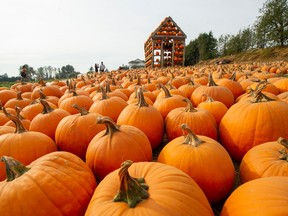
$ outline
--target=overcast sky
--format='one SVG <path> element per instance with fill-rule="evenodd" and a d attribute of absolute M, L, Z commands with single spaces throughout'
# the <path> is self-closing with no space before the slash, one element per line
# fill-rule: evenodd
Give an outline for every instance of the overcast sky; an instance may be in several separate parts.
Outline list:
<path fill-rule="evenodd" d="M 213 36 L 218 39 L 221 34 L 237 34 L 239 30 L 253 25 L 265 0 L 170 0 L 147 0 L 143 1 L 135 0 L 45 0 L 0 0 L 0 75 L 6 73 L 10 76 L 19 76 L 19 66 L 26 64 L 36 69 L 42 66 L 62 67 L 69 64 L 82 73 L 86 73 L 91 66 L 102 61 L 110 71 L 116 69 L 123 64 L 128 66 L 128 62 L 137 58 L 144 60 L 144 43 L 148 37 L 160 24 L 169 15 L 183 31 L 187 35 L 186 44 L 197 38 L 200 33 L 208 33 L 212 30 Z"/>

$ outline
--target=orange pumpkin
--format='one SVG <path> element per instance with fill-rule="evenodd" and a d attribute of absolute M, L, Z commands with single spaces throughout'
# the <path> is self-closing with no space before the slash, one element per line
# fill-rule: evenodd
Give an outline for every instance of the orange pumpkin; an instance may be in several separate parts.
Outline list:
<path fill-rule="evenodd" d="M 88 146 L 93 137 L 101 131 L 105 129 L 105 126 L 97 124 L 96 120 L 98 116 L 102 116 L 97 113 L 89 112 L 84 108 L 74 104 L 73 107 L 78 110 L 78 114 L 70 115 L 65 117 L 61 119 L 56 128 L 55 135 L 55 141 L 58 146 L 60 150 L 67 151 L 73 153 L 85 161 L 86 151 Z"/>
<path fill-rule="evenodd" d="M 180 170 L 174 167 L 159 163 L 153 162 L 140 162 L 132 164 L 132 161 L 125 161 L 122 165 L 121 169 L 116 170 L 106 176 L 97 187 L 93 196 L 88 206 L 85 216 L 122 215 L 122 216 L 131 215 L 151 215 L 156 216 L 179 215 L 211 216 L 214 215 L 210 205 L 203 192 L 191 177 Z"/>
<path fill-rule="evenodd" d="M 154 107 L 146 103 L 141 87 L 138 90 L 139 103 L 135 104 L 130 104 L 122 110 L 117 120 L 117 124 L 122 125 L 131 125 L 136 127 L 143 131 L 147 135 L 153 150 L 160 145 L 163 139 L 164 135 L 164 121 L 162 116 L 160 112 Z"/>
<path fill-rule="evenodd" d="M 219 132 L 221 143 L 227 150 L 233 159 L 240 161 L 249 149 L 257 145 L 267 142 L 276 140 L 279 136 L 288 137 L 287 123 L 288 121 L 288 104 L 282 101 L 275 101 L 261 93 L 261 89 L 258 90 L 253 99 L 241 101 L 235 104 L 226 112 L 221 121 L 219 127 Z M 272 125 L 273 130 L 270 129 Z"/>
<path fill-rule="evenodd" d="M 215 119 L 212 114 L 208 111 L 200 108 L 194 108 L 191 101 L 186 98 L 184 100 L 187 104 L 186 108 L 184 107 L 180 107 L 176 108 L 169 112 L 165 119 L 166 134 L 169 142 L 170 141 L 178 137 L 183 135 L 183 131 L 180 126 L 185 123 L 197 134 L 207 136 L 215 140 L 219 139 L 218 138 L 218 128 Z"/>
<path fill-rule="evenodd" d="M 260 178 L 246 182 L 235 189 L 225 202 L 220 215 L 223 216 L 241 216 L 270 215 L 283 215 L 283 216 L 288 214 L 288 205 L 285 204 L 288 203 L 288 186 L 288 177 L 278 176 Z"/>
<path fill-rule="evenodd" d="M 55 133 L 58 123 L 65 117 L 70 115 L 71 114 L 67 111 L 63 109 L 58 108 L 54 109 L 49 106 L 48 102 L 42 99 L 40 99 L 40 103 L 41 103 L 43 107 L 43 111 L 33 118 L 33 119 L 30 124 L 29 130 L 32 131 L 37 131 L 47 135 L 48 136 L 52 139 L 55 140 Z"/>
<path fill-rule="evenodd" d="M 158 162 L 164 163 L 175 167 L 183 171 L 193 178 L 202 189 L 210 203 L 217 203 L 226 197 L 231 190 L 234 184 L 235 172 L 233 163 L 227 151 L 223 148 L 221 144 L 214 140 L 206 136 L 196 135 L 187 124 L 182 124 L 181 127 L 184 133 L 189 133 L 185 136 L 180 136 L 167 143 L 161 151 L 157 159 Z"/>
<path fill-rule="evenodd" d="M 178 95 L 172 95 L 168 89 L 164 85 L 160 83 L 159 85 L 163 90 L 165 94 L 165 95 L 163 98 L 158 95 L 157 98 L 154 103 L 153 106 L 154 107 L 160 112 L 164 120 L 170 111 L 176 108 L 181 107 L 186 107 L 186 103 L 183 101 L 185 98 L 184 96 Z"/>
<path fill-rule="evenodd" d="M 103 116 L 108 116 L 110 117 L 116 122 L 121 112 L 128 104 L 125 100 L 120 97 L 109 97 L 105 91 L 103 87 L 101 87 L 102 97 L 101 99 L 95 100 L 89 109 L 89 112 L 92 112 L 101 114 Z"/>
<path fill-rule="evenodd" d="M 67 152 L 54 152 L 43 156 L 33 162 L 26 167 L 18 161 L 12 158 L 4 156 L 0 159 L 5 162 L 7 173 L 7 181 L 0 182 L 0 197 L 5 197 L 5 199 L 1 199 L 0 206 L 0 216 L 7 216 L 15 215 L 30 216 L 32 215 L 43 216 L 49 215 L 58 216 L 84 215 L 89 202 L 97 185 L 93 174 L 86 164 L 79 157 Z"/>
<path fill-rule="evenodd" d="M 19 160 L 26 165 L 30 164 L 31 162 L 40 157 L 51 152 L 58 151 L 57 147 L 55 143 L 51 138 L 44 134 L 39 132 L 29 131 L 25 129 L 20 121 L 17 117 L 7 113 L 8 118 L 14 122 L 16 126 L 16 129 L 15 133 L 10 133 L 4 134 L 0 136 L 0 157 L 5 156 L 9 156 Z M 4 180 L 6 176 L 5 175 L 5 169 L 4 164 L 0 164 L 0 180 Z"/>
<path fill-rule="evenodd" d="M 93 172 L 96 178 L 99 183 L 106 175 L 115 170 L 126 160 L 132 160 L 136 162 L 145 161 L 152 161 L 152 150 L 150 142 L 146 135 L 139 129 L 133 126 L 127 125 L 117 125 L 111 118 L 106 116 L 107 117 L 97 117 L 97 124 L 102 124 L 106 125 L 106 129 L 98 133 L 90 142 L 87 149 L 86 156 L 86 162 Z M 113 158 L 113 161 L 110 159 Z"/>
<path fill-rule="evenodd" d="M 250 149 L 244 156 L 241 162 L 240 167 L 240 174 L 241 182 L 244 183 L 251 180 L 258 178 L 273 176 L 288 176 L 288 140 L 281 137 L 277 141 L 267 142 L 256 146 Z"/>
<path fill-rule="evenodd" d="M 194 106 L 198 106 L 202 101 L 202 95 L 205 94 L 211 97 L 215 100 L 221 101 L 221 102 L 225 104 L 227 108 L 230 108 L 234 103 L 234 97 L 232 92 L 231 91 L 231 90 L 224 86 L 217 86 L 212 77 L 212 75 L 210 72 L 209 77 L 209 81 L 207 85 L 203 85 L 195 89 L 190 98 Z"/>
<path fill-rule="evenodd" d="M 207 95 L 207 99 L 199 104 L 198 104 L 197 108 L 205 109 L 206 110 L 210 112 L 214 117 L 216 121 L 217 126 L 219 126 L 220 122 L 225 114 L 228 110 L 228 109 L 225 104 L 220 101 L 214 100 L 212 97 L 208 96 Z M 204 94 L 203 96 L 205 96 Z"/>

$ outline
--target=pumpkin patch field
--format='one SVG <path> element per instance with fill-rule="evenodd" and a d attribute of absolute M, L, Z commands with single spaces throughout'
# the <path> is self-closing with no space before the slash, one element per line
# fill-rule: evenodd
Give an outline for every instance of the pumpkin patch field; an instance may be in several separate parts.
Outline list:
<path fill-rule="evenodd" d="M 212 64 L 185 67 L 151 68 L 127 70 L 119 70 L 103 73 L 90 72 L 68 80 L 60 80 L 32 82 L 18 82 L 8 87 L 0 87 L 0 216 L 60 215 L 113 216 L 123 215 L 184 216 L 196 215 L 213 216 L 288 215 L 288 62 L 278 61 L 261 63 L 233 63 L 220 65 Z"/>

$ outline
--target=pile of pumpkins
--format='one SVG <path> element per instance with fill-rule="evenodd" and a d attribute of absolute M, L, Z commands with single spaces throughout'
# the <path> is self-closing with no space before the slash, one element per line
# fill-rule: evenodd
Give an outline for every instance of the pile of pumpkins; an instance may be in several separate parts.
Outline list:
<path fill-rule="evenodd" d="M 0 86 L 0 215 L 68 215 L 116 215 L 206 215 L 288 215 L 288 77 L 286 77 L 288 66 L 286 62 L 259 63 L 193 66 L 149 69 L 119 70 L 101 74 L 90 72 L 68 80 L 57 80 L 47 83 L 42 80 L 37 83 L 29 82 L 17 82 L 9 88 Z"/>

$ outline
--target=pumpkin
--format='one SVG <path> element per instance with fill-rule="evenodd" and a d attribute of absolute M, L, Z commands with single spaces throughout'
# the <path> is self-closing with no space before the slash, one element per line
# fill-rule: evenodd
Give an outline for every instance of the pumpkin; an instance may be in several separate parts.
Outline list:
<path fill-rule="evenodd" d="M 15 90 L 7 89 L 3 89 L 5 90 L 1 90 L 0 93 L 0 101 L 3 106 L 5 106 L 6 102 L 17 97 L 17 92 Z"/>
<path fill-rule="evenodd" d="M 157 148 L 161 143 L 163 139 L 164 135 L 164 122 L 163 118 L 161 114 L 155 107 L 150 105 L 146 103 L 141 87 L 138 90 L 138 94 L 139 100 L 137 104 L 130 104 L 122 110 L 117 120 L 117 125 L 130 125 L 134 126 L 138 128 L 144 132 L 148 138 L 153 149 Z"/>
<path fill-rule="evenodd" d="M 31 99 L 26 98 L 22 98 L 21 93 L 19 90 L 16 97 L 9 100 L 5 103 L 4 107 L 7 108 L 13 108 L 14 110 L 15 106 L 17 106 L 23 109 L 24 107 L 28 105 L 32 102 Z"/>
<path fill-rule="evenodd" d="M 20 112 L 20 113 L 23 117 L 24 118 L 29 120 L 32 121 L 35 116 L 36 116 L 43 111 L 43 106 L 40 102 L 40 100 L 35 100 L 31 102 L 30 105 L 27 106 L 23 108 Z M 49 106 L 54 109 L 59 108 L 56 105 L 48 101 Z"/>
<path fill-rule="evenodd" d="M 31 122 L 30 120 L 25 118 L 20 114 L 21 112 L 21 108 L 17 106 L 15 107 L 17 119 L 18 118 L 20 121 L 23 126 L 26 130 L 29 130 Z M 11 126 L 15 128 L 16 128 L 16 127 L 15 123 L 11 120 L 10 120 L 3 125 L 5 126 Z M 7 112 L 6 109 L 3 109 L 4 113 L 6 113 L 7 116 Z"/>
<path fill-rule="evenodd" d="M 7 173 L 7 180 L 0 182 L 0 195 L 1 199 L 0 206 L 0 216 L 6 216 L 16 215 L 27 216 L 35 215 L 40 216 L 52 215 L 59 216 L 84 215 L 88 204 L 93 194 L 95 188 L 97 184 L 92 172 L 82 160 L 73 154 L 66 152 L 53 152 L 39 158 L 27 166 L 16 160 L 10 157 L 4 156 L 0 159 L 5 162 Z"/>
<path fill-rule="evenodd" d="M 95 100 L 89 109 L 89 112 L 92 112 L 100 114 L 104 116 L 108 116 L 110 117 L 116 122 L 121 112 L 128 104 L 125 100 L 120 97 L 109 97 L 102 86 L 101 85 L 102 98 Z"/>
<path fill-rule="evenodd" d="M 215 119 L 212 114 L 208 111 L 200 108 L 194 108 L 191 101 L 186 98 L 184 100 L 187 104 L 186 108 L 184 107 L 180 107 L 176 108 L 169 112 L 165 119 L 165 124 L 166 134 L 169 142 L 170 141 L 178 137 L 183 135 L 183 131 L 180 126 L 185 123 L 197 134 L 204 135 L 216 140 L 218 139 L 218 134 L 217 127 Z"/>
<path fill-rule="evenodd" d="M 59 98 L 63 95 L 63 93 L 58 86 L 54 85 L 47 85 L 44 80 L 41 79 L 39 82 L 39 85 L 35 87 L 32 91 L 31 98 L 33 100 L 38 99 L 40 96 L 39 90 L 41 89 L 46 96 L 55 96 Z"/>
<path fill-rule="evenodd" d="M 288 176 L 288 140 L 281 137 L 276 141 L 268 142 L 256 146 L 250 149 L 244 156 L 240 164 L 240 178 L 242 183 L 258 178 L 273 176 Z"/>
<path fill-rule="evenodd" d="M 279 80 L 274 82 L 273 85 L 277 87 L 280 93 L 282 93 L 288 91 L 288 78 L 286 77 L 283 79 L 279 79 Z"/>
<path fill-rule="evenodd" d="M 185 96 L 186 97 L 190 99 L 192 94 L 197 87 L 202 86 L 198 83 L 195 83 L 193 77 L 191 76 L 190 78 L 186 78 L 188 79 L 188 83 L 183 85 L 178 88 L 181 92 L 182 91 Z"/>
<path fill-rule="evenodd" d="M 58 123 L 65 117 L 70 115 L 71 114 L 67 111 L 63 109 L 58 108 L 54 109 L 49 106 L 48 102 L 42 99 L 40 99 L 40 103 L 41 103 L 43 107 L 43 111 L 33 118 L 33 119 L 30 124 L 29 130 L 32 131 L 37 131 L 47 135 L 48 136 L 52 139 L 55 140 L 55 133 Z"/>
<path fill-rule="evenodd" d="M 205 94 L 211 97 L 215 100 L 221 101 L 221 102 L 225 104 L 227 108 L 230 108 L 234 103 L 234 96 L 230 89 L 224 86 L 220 86 L 215 83 L 212 77 L 212 75 L 210 72 L 209 77 L 209 81 L 207 85 L 202 85 L 195 89 L 190 98 L 194 106 L 198 106 L 202 101 L 202 95 Z"/>
<path fill-rule="evenodd" d="M 125 161 L 120 168 L 107 175 L 98 185 L 88 206 L 85 216 L 120 215 L 151 215 L 156 216 L 179 215 L 183 216 L 194 215 L 201 215 L 205 216 L 214 215 L 210 205 L 203 192 L 191 177 L 180 170 L 174 167 L 155 162 L 140 162 L 134 163 L 131 161 Z"/>
<path fill-rule="evenodd" d="M 183 171 L 193 178 L 203 191 L 210 203 L 214 204 L 224 199 L 231 190 L 234 184 L 235 175 L 235 171 L 233 163 L 228 153 L 220 143 L 209 137 L 195 134 L 187 124 L 181 124 L 182 131 L 188 134 L 185 136 L 180 136 L 167 143 L 160 152 L 157 161 L 163 163 L 173 166 Z"/>
<path fill-rule="evenodd" d="M 65 117 L 61 119 L 56 128 L 55 135 L 55 141 L 58 146 L 60 150 L 67 151 L 73 153 L 85 161 L 86 151 L 88 146 L 93 137 L 101 131 L 105 129 L 105 126 L 97 124 L 96 120 L 98 116 L 102 116 L 97 113 L 89 112 L 84 108 L 74 104 L 73 107 L 78 110 L 78 114 L 70 115 Z"/>
<path fill-rule="evenodd" d="M 253 147 L 262 143 L 276 140 L 281 136 L 288 137 L 288 129 L 287 125 L 288 119 L 288 104 L 282 101 L 275 101 L 261 93 L 261 87 L 255 94 L 253 99 L 241 101 L 235 104 L 226 112 L 221 121 L 219 127 L 219 136 L 222 144 L 227 150 L 233 159 L 240 161 L 247 152 L 249 150 Z M 272 124 L 273 130 L 270 129 Z"/>
<path fill-rule="evenodd" d="M 15 123 L 16 129 L 14 133 L 10 133 L 4 134 L 0 136 L 0 157 L 5 156 L 9 156 L 19 160 L 26 165 L 30 164 L 31 162 L 44 155 L 58 150 L 56 144 L 51 138 L 44 134 L 39 132 L 31 131 L 27 131 L 23 126 L 21 122 L 17 117 L 10 114 L 6 113 L 7 117 Z M 4 164 L 0 164 L 0 181 L 5 179 L 5 169 Z"/>
<path fill-rule="evenodd" d="M 98 133 L 90 142 L 87 149 L 86 156 L 86 162 L 95 175 L 98 183 L 106 176 L 106 175 L 115 170 L 119 168 L 122 163 L 126 160 L 132 160 L 136 162 L 145 161 L 152 161 L 152 149 L 149 140 L 145 134 L 139 129 L 133 126 L 127 125 L 117 125 L 110 117 L 104 116 L 106 117 L 97 117 L 97 124 L 102 124 L 106 125 L 106 129 Z M 113 158 L 113 161 L 110 159 Z"/>
<path fill-rule="evenodd" d="M 241 185 L 235 189 L 225 202 L 220 215 L 223 216 L 244 216 L 267 215 L 267 216 L 271 215 L 276 216 L 288 215 L 288 198 L 287 194 L 288 192 L 288 177 L 278 176 L 274 176 L 272 177 L 260 178 L 249 181 Z"/>
<path fill-rule="evenodd" d="M 181 107 L 186 107 L 186 103 L 183 101 L 185 98 L 184 96 L 178 95 L 172 95 L 168 89 L 164 85 L 160 83 L 160 87 L 162 88 L 165 93 L 165 97 L 158 97 L 161 95 L 159 94 L 153 105 L 161 114 L 164 120 L 170 111 L 176 108 Z"/>
<path fill-rule="evenodd" d="M 82 107 L 86 109 L 87 110 L 89 110 L 93 103 L 94 102 L 89 96 L 85 95 L 79 95 L 75 92 L 77 91 L 73 91 L 73 96 L 67 98 L 60 102 L 60 100 L 59 99 L 60 105 L 59 103 L 59 108 L 63 109 L 67 111 L 71 114 L 77 114 L 80 112 L 76 109 L 78 108 L 73 107 L 74 104 L 79 105 L 77 106 Z"/>
<path fill-rule="evenodd" d="M 243 89 L 241 84 L 240 83 L 236 81 L 236 72 L 234 72 L 231 76 L 230 78 L 224 78 L 220 79 L 215 83 L 220 86 L 224 86 L 228 88 L 233 94 L 234 98 L 235 99 L 244 93 L 244 89 Z"/>
<path fill-rule="evenodd" d="M 202 95 L 207 97 L 207 99 L 199 104 L 198 104 L 197 108 L 199 108 L 204 109 L 208 111 L 212 114 L 216 121 L 218 127 L 223 117 L 228 110 L 228 109 L 225 104 L 220 101 L 215 100 L 211 97 L 204 94 L 205 95 Z"/>

